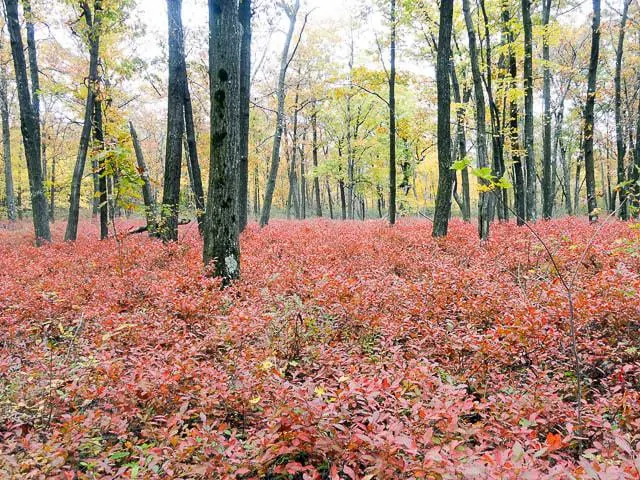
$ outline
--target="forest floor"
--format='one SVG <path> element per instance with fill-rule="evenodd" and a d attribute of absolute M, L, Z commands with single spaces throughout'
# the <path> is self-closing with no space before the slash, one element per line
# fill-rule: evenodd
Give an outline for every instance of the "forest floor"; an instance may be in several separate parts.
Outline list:
<path fill-rule="evenodd" d="M 595 227 L 580 219 L 561 219 L 535 225 L 568 283 L 577 269 L 573 291 L 582 392 L 581 424 L 576 416 L 577 382 L 566 293 L 544 248 L 525 228 L 495 224 L 490 241 L 481 246 L 473 226 L 454 220 L 447 239 L 432 240 L 428 221 L 404 220 L 392 229 L 382 222 L 276 221 L 263 230 L 251 224 L 242 239 L 242 280 L 222 292 L 217 281 L 207 278 L 201 263 L 201 244 L 194 224 L 181 229 L 181 242 L 167 246 L 140 234 L 99 242 L 95 226 L 84 224 L 77 244 L 62 243 L 63 224 L 54 226 L 55 243 L 35 249 L 28 224 L 18 231 L 0 230 L 0 478 L 114 478 L 375 479 L 548 478 L 639 479 L 640 471 L 640 225 L 614 221 Z"/>

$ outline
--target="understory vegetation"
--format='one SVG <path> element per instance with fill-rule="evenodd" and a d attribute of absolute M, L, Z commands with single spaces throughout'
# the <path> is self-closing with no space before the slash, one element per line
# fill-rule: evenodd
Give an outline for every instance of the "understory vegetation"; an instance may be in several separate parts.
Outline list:
<path fill-rule="evenodd" d="M 573 291 L 579 370 L 573 362 L 566 293 L 543 246 L 528 231 L 513 224 L 495 224 L 490 241 L 478 243 L 474 225 L 453 220 L 447 238 L 433 239 L 429 221 L 404 219 L 393 228 L 385 222 L 273 221 L 263 230 L 251 223 L 243 234 L 243 277 L 225 289 L 205 271 L 197 225 L 180 226 L 179 242 L 164 244 L 139 234 L 96 242 L 97 226 L 81 224 L 76 244 L 56 241 L 36 249 L 27 224 L 0 233 L 0 471 L 3 478 L 80 478 L 397 479 L 526 478 L 633 479 L 640 478 L 640 302 L 640 229 L 638 224 L 617 221 L 591 226 L 585 218 L 542 221 L 533 227 L 548 246 L 560 271 L 569 278 L 578 270 Z M 577 421 L 577 380 L 582 386 L 581 422 Z M 64 225 L 54 224 L 53 240 L 62 239 Z"/>

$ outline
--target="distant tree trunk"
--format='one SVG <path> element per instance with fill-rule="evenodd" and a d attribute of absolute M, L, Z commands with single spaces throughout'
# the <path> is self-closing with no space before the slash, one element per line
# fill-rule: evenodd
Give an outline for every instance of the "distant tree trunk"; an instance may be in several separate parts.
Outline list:
<path fill-rule="evenodd" d="M 591 222 L 597 221 L 598 217 L 597 206 L 593 144 L 594 108 L 595 104 L 597 73 L 599 59 L 600 37 L 600 25 L 601 13 L 600 0 L 593 0 L 593 16 L 591 49 L 588 76 L 588 83 L 587 96 L 584 109 L 583 152 L 585 168 L 587 195 L 587 206 L 589 218 Z"/>
<path fill-rule="evenodd" d="M 135 128 L 132 122 L 130 120 L 129 125 L 139 173 L 143 182 L 142 187 L 143 199 L 145 207 L 145 213 L 147 224 L 147 230 L 150 236 L 156 236 L 156 227 L 157 211 L 154 199 L 152 193 L 152 189 L 148 170 Z"/>
<path fill-rule="evenodd" d="M 247 223 L 248 187 L 248 160 L 249 138 L 250 104 L 251 64 L 251 52 L 252 30 L 251 24 L 252 14 L 252 4 L 251 0 L 240 0 L 239 5 L 239 20 L 243 30 L 240 54 L 240 138 L 238 190 L 238 214 L 239 228 L 241 232 L 245 229 Z"/>
<path fill-rule="evenodd" d="M 306 174 L 305 163 L 305 143 L 306 131 L 304 131 L 302 139 L 303 143 L 299 146 L 300 164 L 300 198 L 301 218 L 304 219 L 306 218 L 307 192 Z"/>
<path fill-rule="evenodd" d="M 571 191 L 570 172 L 569 162 L 567 158 L 567 150 L 564 144 L 560 143 L 559 150 L 560 148 L 560 155 L 563 171 L 564 182 L 565 190 L 565 207 L 568 215 L 573 215 L 573 208 Z"/>
<path fill-rule="evenodd" d="M 52 223 L 55 221 L 55 200 L 56 186 L 55 188 L 56 180 L 56 158 L 55 155 L 52 159 L 51 174 L 50 194 L 49 199 L 49 217 Z"/>
<path fill-rule="evenodd" d="M 388 210 L 389 216 L 389 224 L 394 225 L 396 221 L 396 138 L 395 97 L 396 63 L 396 0 L 390 0 L 390 19 L 391 27 L 390 50 L 389 89 L 389 122 L 390 126 L 389 133 L 389 206 Z"/>
<path fill-rule="evenodd" d="M 314 111 L 311 118 L 312 130 L 312 159 L 314 170 L 318 168 L 318 148 L 317 125 L 317 113 L 316 106 L 314 103 Z M 317 172 L 314 172 L 314 178 L 315 208 L 317 217 L 323 217 L 320 190 L 320 181 Z"/>
<path fill-rule="evenodd" d="M 485 32 L 484 38 L 485 42 L 486 58 L 484 63 L 486 64 L 486 80 L 485 80 L 492 132 L 491 136 L 492 142 L 492 156 L 493 170 L 496 177 L 501 178 L 505 175 L 504 152 L 504 137 L 502 131 L 500 111 L 494 99 L 493 86 L 491 35 L 490 36 L 489 21 L 484 0 L 480 0 L 479 2 L 483 17 Z M 508 220 L 508 199 L 507 190 L 501 188 L 494 195 L 500 199 L 500 203 L 497 207 L 497 212 L 499 220 L 504 221 Z M 504 75 L 500 72 L 500 76 Z"/>
<path fill-rule="evenodd" d="M 100 240 L 108 239 L 109 206 L 108 183 L 108 178 L 106 166 L 106 159 L 102 158 L 99 162 L 98 170 L 99 180 L 99 198 L 100 202 L 99 206 L 100 218 Z M 93 121 L 95 148 L 98 151 L 104 151 L 104 136 L 103 123 L 102 102 L 97 99 L 94 104 L 94 114 Z"/>
<path fill-rule="evenodd" d="M 516 99 L 511 99 L 509 103 L 509 117 L 510 139 L 513 179 L 514 177 L 514 192 L 515 208 L 517 216 L 516 220 L 518 225 L 523 225 L 526 218 L 526 192 L 524 174 L 520 151 L 519 132 L 518 109 L 518 103 Z M 514 38 L 510 25 L 510 17 L 506 3 L 503 3 L 502 12 L 502 16 L 503 28 L 508 39 L 509 45 L 508 52 L 509 78 L 509 88 L 514 91 L 517 87 L 517 63 L 514 48 Z"/>
<path fill-rule="evenodd" d="M 294 32 L 298 12 L 300 4 L 300 0 L 294 0 L 293 7 L 285 7 L 285 12 L 289 19 L 289 27 L 282 52 L 280 69 L 277 90 L 277 107 L 276 126 L 274 137 L 269 175 L 267 181 L 260 223 L 261 228 L 265 226 L 269 223 L 271 206 L 277 178 L 280 158 L 280 148 L 282 137 L 284 118 L 285 99 L 286 93 L 285 89 L 286 73 L 290 62 L 289 51 Z"/>
<path fill-rule="evenodd" d="M 197 145 L 193 115 L 193 110 L 191 97 L 186 72 L 186 63 L 185 61 L 184 82 L 185 93 L 184 96 L 184 117 L 189 170 L 191 178 L 191 183 L 195 201 L 197 219 L 200 235 L 202 235 L 204 226 L 205 206 L 205 201 L 201 173 L 198 156 Z"/>
<path fill-rule="evenodd" d="M 332 194 L 329 180 L 327 178 L 326 183 L 326 185 L 328 201 L 328 205 L 329 209 L 330 219 L 334 219 Z"/>
<path fill-rule="evenodd" d="M 20 112 L 21 128 L 29 178 L 34 229 L 37 244 L 40 245 L 51 240 L 51 236 L 48 219 L 47 202 L 44 191 L 38 132 L 39 127 L 37 118 L 33 109 L 32 98 L 29 88 L 26 63 L 18 13 L 18 5 L 17 0 L 5 0 L 6 12 L 12 52 Z"/>
<path fill-rule="evenodd" d="M 13 222 L 17 220 L 17 213 L 13 179 L 11 152 L 11 145 L 9 115 L 9 105 L 7 91 L 7 69 L 5 63 L 0 63 L 0 112 L 2 127 L 3 155 L 4 164 L 5 186 L 5 190 L 7 206 L 7 214 L 9 221 Z M 4 37 L 0 32 L 0 52 L 4 51 Z"/>
<path fill-rule="evenodd" d="M 182 140 L 185 129 L 184 115 L 185 77 L 183 73 L 185 71 L 184 40 L 181 15 L 182 7 L 182 0 L 167 0 L 168 22 L 169 68 L 167 121 L 166 152 L 165 160 L 163 198 L 161 212 L 161 223 L 159 230 L 163 241 L 178 241 L 178 222 L 180 195 L 180 188 L 182 157 Z"/>
<path fill-rule="evenodd" d="M 440 16 L 436 73 L 438 110 L 437 119 L 438 155 L 438 166 L 439 176 L 432 233 L 433 237 L 442 237 L 447 235 L 449 218 L 451 211 L 452 185 L 451 156 L 451 142 L 450 111 L 451 107 L 450 88 L 450 72 L 451 40 L 453 16 L 453 0 L 441 0 L 440 5 Z"/>
<path fill-rule="evenodd" d="M 345 195 L 345 188 L 344 181 L 340 179 L 338 183 L 339 187 L 339 191 L 341 206 L 341 219 L 346 221 L 347 217 L 347 209 Z"/>
<path fill-rule="evenodd" d="M 552 157 L 552 139 L 551 124 L 552 120 L 551 111 L 551 72 L 550 68 L 549 27 L 552 0 L 543 0 L 542 5 L 542 22 L 544 27 L 542 52 L 543 56 L 543 94 L 544 114 L 543 119 L 544 123 L 543 128 L 543 177 L 542 181 L 543 201 L 543 209 L 542 213 L 544 219 L 550 219 L 553 214 L 554 194 L 552 164 L 554 160 Z"/>
<path fill-rule="evenodd" d="M 95 94 L 98 75 L 99 48 L 100 44 L 101 0 L 95 0 L 93 15 L 87 1 L 82 1 L 81 5 L 85 21 L 90 32 L 89 39 L 89 50 L 90 56 L 87 95 L 85 106 L 84 118 L 75 165 L 72 178 L 69 204 L 68 220 L 65 235 L 65 241 L 75 241 L 77 237 L 77 231 L 79 218 L 81 186 L 84 173 L 92 126 L 92 117 L 94 113 Z M 93 165 L 93 178 L 97 180 L 97 165 Z M 97 197 L 95 194 L 92 203 L 94 209 L 98 204 Z M 99 192 L 99 186 L 94 183 L 94 193 Z"/>
<path fill-rule="evenodd" d="M 617 157 L 617 184 L 622 185 L 625 181 L 626 172 L 625 168 L 626 144 L 625 140 L 621 107 L 622 107 L 622 96 L 621 94 L 622 82 L 621 78 L 624 47 L 625 30 L 627 21 L 629 6 L 632 0 L 624 0 L 616 54 L 616 62 L 614 79 L 615 89 L 615 113 L 616 135 Z M 615 192 L 619 192 L 620 208 L 619 215 L 622 220 L 628 219 L 628 207 L 626 203 L 626 187 L 619 187 L 614 191 L 611 209 L 615 211 Z"/>
<path fill-rule="evenodd" d="M 465 106 L 468 102 L 470 97 L 470 90 L 466 90 L 464 94 L 464 98 L 461 98 L 460 86 L 453 62 L 451 62 L 451 78 L 455 103 L 459 105 L 456 112 L 456 125 L 457 159 L 462 160 L 466 159 L 467 155 L 466 138 L 465 128 L 466 110 Z M 461 209 L 464 222 L 470 222 L 470 199 L 469 176 L 468 167 L 464 167 L 461 171 L 462 187 L 462 204 Z M 417 191 L 414 187 L 414 193 Z M 456 158 L 452 155 L 452 159 Z"/>
<path fill-rule="evenodd" d="M 639 181 L 640 179 L 640 99 L 639 97 L 636 118 L 636 134 L 632 168 L 631 167 L 630 179 L 632 180 L 632 184 L 631 188 L 633 193 L 633 205 L 636 212 L 637 212 L 640 206 L 640 185 Z M 640 84 L 640 72 L 638 72 L 638 80 Z"/>
<path fill-rule="evenodd" d="M 240 254 L 237 198 L 238 178 L 238 155 L 240 139 L 240 124 L 237 119 L 240 111 L 240 57 L 241 27 L 238 21 L 238 7 L 237 0 L 209 0 L 209 68 L 211 109 L 210 158 L 210 168 L 203 256 L 205 265 L 212 265 L 212 274 L 222 278 L 223 285 L 227 285 L 240 275 Z"/>
<path fill-rule="evenodd" d="M 476 105 L 476 148 L 479 168 L 484 168 L 488 167 L 486 140 L 486 128 L 485 103 L 482 80 L 479 65 L 476 36 L 471 15 L 469 0 L 463 0 L 463 10 L 469 41 L 469 48 Z M 478 211 L 478 229 L 480 238 L 484 240 L 488 238 L 489 232 L 490 220 L 492 216 L 493 206 L 493 201 L 490 193 L 481 191 L 479 200 Z"/>
<path fill-rule="evenodd" d="M 525 95 L 524 108 L 525 113 L 524 122 L 524 132 L 526 163 L 526 220 L 531 221 L 536 219 L 536 183 L 537 179 L 535 166 L 534 147 L 534 120 L 533 97 L 533 33 L 531 15 L 531 0 L 522 0 L 522 13 L 524 37 L 524 50 L 523 79 Z"/>

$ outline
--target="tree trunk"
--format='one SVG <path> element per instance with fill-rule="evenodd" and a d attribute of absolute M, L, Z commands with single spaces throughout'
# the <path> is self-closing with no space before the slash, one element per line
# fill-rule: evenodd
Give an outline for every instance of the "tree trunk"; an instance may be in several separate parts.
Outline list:
<path fill-rule="evenodd" d="M 522 14 L 524 37 L 524 49 L 523 80 L 525 96 L 524 105 L 524 129 L 526 177 L 526 221 L 535 221 L 536 217 L 536 183 L 537 179 L 536 175 L 534 151 L 534 120 L 533 97 L 533 43 L 532 39 L 531 0 L 522 0 Z"/>
<path fill-rule="evenodd" d="M 103 240 L 108 237 L 109 206 L 108 184 L 108 178 L 106 166 L 106 159 L 103 157 L 99 162 L 98 168 L 99 184 L 99 193 L 100 233 L 100 239 Z M 94 109 L 93 126 L 94 130 L 93 135 L 95 143 L 95 151 L 104 151 L 104 134 L 103 125 L 102 102 L 97 99 L 94 104 Z M 96 152 L 96 156 L 100 155 Z"/>
<path fill-rule="evenodd" d="M 496 177 L 501 178 L 505 175 L 504 154 L 504 140 L 501 125 L 500 113 L 494 98 L 493 89 L 492 57 L 491 38 L 489 27 L 489 18 L 486 11 L 484 0 L 480 0 L 479 4 L 481 8 L 483 17 L 485 32 L 486 57 L 485 61 L 486 67 L 486 86 L 492 132 L 491 131 L 492 148 L 493 171 Z M 505 222 L 508 218 L 508 197 L 506 189 L 501 188 L 495 193 L 495 197 L 499 199 L 500 203 L 497 207 L 498 219 Z M 504 75 L 500 72 L 500 76 Z"/>
<path fill-rule="evenodd" d="M 201 173 L 198 156 L 197 145 L 194 122 L 192 102 L 186 72 L 186 60 L 185 63 L 184 80 L 185 95 L 184 98 L 184 116 L 189 170 L 191 177 L 191 184 L 195 202 L 198 227 L 201 236 L 202 235 L 204 226 L 205 202 Z"/>
<path fill-rule="evenodd" d="M 147 230 L 150 236 L 156 236 L 156 230 L 157 208 L 152 193 L 152 189 L 148 170 L 135 128 L 132 122 L 130 120 L 129 125 L 139 173 L 143 182 L 142 187 L 143 199 L 145 207 L 145 213 L 147 224 Z"/>
<path fill-rule="evenodd" d="M 469 0 L 463 0 L 463 9 L 469 41 L 469 48 L 476 106 L 476 138 L 477 162 L 479 168 L 488 168 L 486 137 L 486 130 L 485 103 L 482 80 L 479 65 L 476 36 L 471 15 Z M 488 238 L 489 233 L 490 219 L 492 215 L 493 205 L 493 200 L 490 193 L 481 191 L 479 200 L 478 211 L 478 230 L 480 238 L 484 240 Z"/>
<path fill-rule="evenodd" d="M 36 126 L 35 131 L 36 140 L 39 146 L 42 146 L 41 139 L 40 108 L 40 91 L 39 76 L 37 56 L 37 50 L 35 38 L 35 29 L 33 21 L 33 14 L 31 8 L 31 0 L 22 0 L 26 27 L 26 32 L 27 48 L 29 63 L 29 71 L 31 83 L 32 103 Z M 43 179 L 46 179 L 46 161 L 43 164 Z M 46 159 L 42 156 L 41 161 Z"/>
<path fill-rule="evenodd" d="M 389 91 L 389 122 L 390 126 L 389 131 L 389 207 L 388 211 L 389 215 L 389 224 L 394 225 L 396 221 L 396 191 L 397 187 L 396 182 L 396 125 L 395 102 L 396 53 L 396 0 L 390 0 L 391 4 L 390 13 L 391 32 L 390 47 Z"/>
<path fill-rule="evenodd" d="M 240 274 L 240 256 L 238 210 L 237 203 L 239 134 L 240 124 L 237 119 L 240 111 L 240 57 L 241 27 L 238 21 L 238 7 L 237 0 L 209 0 L 209 66 L 211 110 L 210 157 L 210 168 L 203 255 L 204 263 L 213 267 L 211 273 L 216 276 L 222 277 L 223 285 L 227 285 Z"/>
<path fill-rule="evenodd" d="M 184 102 L 185 92 L 184 76 L 185 66 L 183 29 L 181 16 L 182 6 L 182 0 L 167 0 L 168 20 L 169 70 L 166 149 L 163 196 L 161 212 L 162 219 L 159 229 L 163 241 L 178 241 L 178 223 L 182 158 L 182 139 L 185 128 Z"/>
<path fill-rule="evenodd" d="M 620 185 L 624 184 L 626 175 L 625 167 L 626 145 L 623 126 L 622 111 L 621 79 L 625 32 L 629 6 L 632 0 L 624 0 L 623 5 L 623 9 L 617 44 L 615 73 L 614 77 L 615 91 L 615 113 L 616 135 L 617 157 L 617 183 Z M 615 211 L 615 192 L 619 192 L 620 208 L 619 215 L 622 220 L 628 219 L 628 207 L 626 203 L 626 187 L 618 187 L 614 192 L 614 196 L 611 208 Z"/>
<path fill-rule="evenodd" d="M 28 84 L 26 63 L 18 13 L 18 7 L 17 0 L 5 0 L 6 12 L 12 52 L 20 112 L 21 128 L 28 172 L 36 243 L 40 245 L 51 240 L 47 208 L 47 202 L 44 190 L 40 157 L 40 149 L 37 118 L 33 109 L 32 99 Z"/>
<path fill-rule="evenodd" d="M 51 222 L 55 222 L 55 204 L 56 182 L 56 159 L 55 155 L 52 159 L 50 187 L 49 204 L 49 217 Z"/>
<path fill-rule="evenodd" d="M 543 59 L 543 102 L 544 106 L 543 127 L 543 177 L 542 181 L 543 201 L 543 209 L 542 214 L 544 219 L 550 219 L 553 214 L 554 193 L 553 182 L 552 162 L 555 160 L 552 158 L 551 137 L 551 72 L 550 68 L 549 27 L 552 0 L 543 0 L 543 10 L 542 21 L 544 30 L 543 35 L 543 45 L 542 49 Z"/>
<path fill-rule="evenodd" d="M 286 94 L 285 89 L 286 73 L 290 62 L 289 51 L 295 28 L 296 20 L 300 4 L 300 0 L 295 0 L 291 8 L 286 7 L 286 13 L 289 19 L 289 27 L 282 52 L 280 69 L 277 90 L 277 105 L 276 126 L 274 137 L 271 159 L 271 164 L 263 203 L 263 207 L 259 226 L 263 227 L 267 225 L 269 221 L 271 208 L 278 172 L 280 157 L 280 148 L 282 137 L 284 119 L 285 97 Z"/>
<path fill-rule="evenodd" d="M 341 219 L 346 221 L 347 217 L 347 211 L 345 195 L 345 187 L 344 182 L 343 180 L 339 180 L 338 184 L 339 186 L 339 190 L 341 206 Z"/>
<path fill-rule="evenodd" d="M 2 128 L 3 154 L 5 182 L 5 190 L 7 206 L 7 215 L 9 221 L 13 222 L 17 220 L 17 215 L 16 202 L 14 190 L 11 153 L 10 123 L 9 120 L 9 105 L 7 91 L 7 70 L 5 62 L 0 64 L 0 113 Z M 0 33 L 0 52 L 4 51 L 4 37 Z"/>
<path fill-rule="evenodd" d="M 591 49 L 588 76 L 588 83 L 587 96 L 584 109 L 583 152 L 585 168 L 587 195 L 587 208 L 590 221 L 594 222 L 598 220 L 593 145 L 594 108 L 595 104 L 597 73 L 599 59 L 600 39 L 600 25 L 601 13 L 600 0 L 593 0 L 593 16 Z"/>
<path fill-rule="evenodd" d="M 247 223 L 248 193 L 248 160 L 249 138 L 250 104 L 251 64 L 251 52 L 252 30 L 251 24 L 252 14 L 252 4 L 251 0 L 240 0 L 239 5 L 239 20 L 243 29 L 240 54 L 240 138 L 238 189 L 238 214 L 239 230 L 242 232 L 245 228 Z"/>
<path fill-rule="evenodd" d="M 516 99 L 510 99 L 509 111 L 510 143 L 511 150 L 512 168 L 514 183 L 514 195 L 516 215 L 516 221 L 518 225 L 523 226 L 526 216 L 526 192 L 524 174 L 520 151 L 518 109 L 518 103 Z M 514 92 L 517 88 L 517 63 L 514 48 L 514 37 L 510 25 L 510 16 L 506 4 L 503 4 L 502 15 L 503 28 L 507 37 L 509 43 L 508 54 L 508 60 L 510 81 L 509 88 Z"/>
<path fill-rule="evenodd" d="M 314 111 L 311 118 L 312 128 L 312 159 L 314 170 L 317 170 L 318 164 L 318 148 L 317 125 L 317 110 L 314 102 Z M 314 183 L 315 203 L 316 217 L 322 217 L 322 210 L 320 190 L 320 181 L 317 172 L 314 172 Z"/>
<path fill-rule="evenodd" d="M 98 68 L 100 37 L 101 7 L 101 0 L 95 0 L 93 15 L 87 1 L 82 2 L 83 15 L 89 31 L 89 43 L 90 57 L 87 95 L 85 106 L 84 118 L 75 165 L 72 178 L 69 204 L 68 220 L 65 235 L 65 241 L 75 241 L 77 237 L 77 231 L 79 219 L 81 186 L 84 173 L 88 149 L 91 135 L 92 121 L 94 110 L 96 83 L 98 79 Z M 97 175 L 97 165 L 93 165 L 94 191 L 94 196 L 92 204 L 95 210 L 98 205 L 98 198 L 95 194 L 99 192 L 99 187 L 96 183 Z"/>
<path fill-rule="evenodd" d="M 453 90 L 454 102 L 459 105 L 456 112 L 456 129 L 457 155 L 452 155 L 452 159 L 464 160 L 467 156 L 466 137 L 465 129 L 466 119 L 466 106 L 470 97 L 470 90 L 465 90 L 464 98 L 461 97 L 460 87 L 455 67 L 451 61 L 451 79 Z M 462 186 L 461 210 L 464 222 L 470 222 L 470 201 L 469 178 L 468 167 L 466 166 L 461 170 Z M 457 176 L 454 172 L 454 177 L 457 183 Z M 414 185 L 414 193 L 418 194 Z"/>
<path fill-rule="evenodd" d="M 333 221 L 334 216 L 333 209 L 333 202 L 331 189 L 329 180 L 327 178 L 326 183 L 327 194 L 328 200 L 328 204 L 330 217 Z"/>
<path fill-rule="evenodd" d="M 442 237 L 447 235 L 449 218 L 451 211 L 452 185 L 451 154 L 451 138 L 450 115 L 451 104 L 450 91 L 450 72 L 451 40 L 453 16 L 453 0 L 442 0 L 440 4 L 440 16 L 436 76 L 437 86 L 437 102 L 438 106 L 437 123 L 438 153 L 438 187 L 436 199 L 432 235 L 436 237 Z"/>

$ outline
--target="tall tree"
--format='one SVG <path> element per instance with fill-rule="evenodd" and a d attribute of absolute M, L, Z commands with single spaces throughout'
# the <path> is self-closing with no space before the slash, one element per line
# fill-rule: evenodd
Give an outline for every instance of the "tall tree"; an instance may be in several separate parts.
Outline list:
<path fill-rule="evenodd" d="M 102 0 L 94 0 L 94 7 L 92 11 L 87 0 L 80 3 L 86 25 L 90 56 L 89 71 L 87 82 L 87 95 L 83 123 L 75 165 L 72 177 L 67 227 L 65 234 L 65 241 L 75 241 L 77 237 L 77 232 L 79 217 L 81 185 L 84 173 L 92 126 L 92 118 L 94 114 L 95 99 L 98 86 L 98 69 L 100 46 Z"/>
<path fill-rule="evenodd" d="M 9 113 L 9 105 L 7 88 L 7 70 L 4 61 L 0 66 L 0 112 L 2 131 L 3 153 L 5 184 L 5 191 L 7 207 L 7 215 L 9 220 L 13 222 L 17 219 L 17 214 L 14 189 L 12 165 L 11 152 L 11 143 Z M 4 51 L 4 32 L 0 29 L 0 52 Z"/>
<path fill-rule="evenodd" d="M 240 57 L 241 27 L 238 21 L 238 0 L 209 0 L 209 66 L 211 110 L 210 115 L 211 128 L 210 139 L 210 168 L 203 255 L 205 265 L 212 265 L 212 273 L 222 278 L 224 286 L 240 275 L 240 254 L 237 200 L 239 137 L 239 124 L 238 119 L 240 99 Z"/>
<path fill-rule="evenodd" d="M 554 188 L 552 163 L 554 160 L 552 157 L 551 120 L 552 122 L 551 109 L 551 78 L 550 59 L 549 36 L 549 28 L 552 0 L 542 0 L 543 46 L 542 44 L 543 64 L 543 103 L 544 107 L 543 123 L 543 167 L 542 190 L 543 201 L 542 214 L 544 219 L 549 219 L 553 216 L 554 196 Z"/>
<path fill-rule="evenodd" d="M 625 167 L 626 145 L 623 123 L 622 112 L 622 68 L 626 25 L 628 17 L 628 12 L 631 0 L 623 0 L 623 8 L 619 30 L 616 54 L 616 62 L 614 78 L 615 90 L 615 114 L 616 136 L 617 158 L 617 181 L 620 186 L 625 183 Z M 619 214 L 621 219 L 626 220 L 628 217 L 628 207 L 626 203 L 626 187 L 618 187 L 616 190 L 619 194 L 620 209 Z M 615 192 L 611 208 L 615 210 Z"/>
<path fill-rule="evenodd" d="M 28 171 L 35 236 L 37 245 L 51 241 L 51 236 L 48 219 L 47 202 L 44 190 L 40 157 L 40 146 L 37 132 L 39 127 L 32 103 L 32 95 L 29 89 L 27 74 L 27 69 L 18 11 L 18 0 L 5 0 L 5 4 L 16 82 L 20 112 L 21 129 Z"/>
<path fill-rule="evenodd" d="M 238 187 L 238 217 L 240 231 L 244 230 L 246 226 L 248 216 L 247 212 L 248 206 L 248 160 L 249 142 L 250 98 L 251 74 L 252 12 L 252 0 L 240 0 L 239 5 L 239 20 L 242 27 L 242 37 L 240 53 L 240 149 Z"/>
<path fill-rule="evenodd" d="M 439 176 L 432 233 L 434 237 L 441 237 L 447 235 L 449 217 L 451 212 L 452 179 L 451 162 L 451 141 L 450 112 L 451 106 L 450 83 L 449 79 L 450 71 L 451 43 L 453 16 L 453 0 L 440 0 L 440 14 L 437 61 L 436 71 L 438 112 L 437 121 L 438 155 L 438 166 Z"/>
<path fill-rule="evenodd" d="M 583 153 L 585 168 L 587 196 L 587 205 L 589 218 L 591 222 L 595 222 L 598 218 L 595 177 L 594 156 L 593 148 L 594 142 L 593 136 L 594 130 L 594 111 L 597 86 L 597 72 L 599 60 L 600 38 L 601 4 L 599 0 L 592 0 L 593 10 L 592 34 L 588 77 L 588 83 L 587 94 L 584 108 L 583 145 Z"/>
<path fill-rule="evenodd" d="M 185 70 L 184 39 L 181 14 L 182 10 L 182 0 L 167 0 L 168 21 L 169 69 L 168 92 L 167 127 L 163 195 L 161 213 L 161 224 L 159 228 L 161 236 L 164 241 L 176 241 L 178 237 L 178 223 L 182 158 L 182 140 L 185 129 L 184 114 L 185 77 L 183 73 Z"/>
<path fill-rule="evenodd" d="M 526 175 L 526 220 L 536 220 L 536 183 L 537 179 L 536 174 L 534 151 L 534 124 L 533 89 L 533 31 L 531 15 L 531 0 L 522 0 L 522 14 L 524 37 L 524 47 L 523 80 L 525 95 L 524 110 L 524 132 Z"/>
<path fill-rule="evenodd" d="M 396 192 L 397 188 L 396 171 L 396 106 L 395 93 L 396 71 L 396 37 L 397 33 L 396 16 L 396 0 L 390 0 L 390 50 L 389 87 L 389 125 L 390 123 L 389 133 L 389 222 L 392 226 L 396 221 Z"/>
<path fill-rule="evenodd" d="M 295 49 L 290 58 L 289 52 L 295 29 L 296 22 L 301 0 L 293 0 L 292 4 L 283 3 L 281 4 L 289 20 L 289 26 L 282 52 L 278 82 L 276 93 L 277 97 L 277 102 L 276 125 L 273 142 L 271 158 L 271 163 L 266 188 L 260 222 L 260 226 L 263 227 L 267 225 L 269 221 L 272 202 L 278 173 L 280 158 L 280 149 L 284 125 L 284 115 L 286 92 L 286 73 L 295 53 Z"/>
<path fill-rule="evenodd" d="M 25 20 L 27 47 L 29 67 L 29 71 L 31 83 L 32 102 L 36 125 L 35 133 L 36 141 L 41 149 L 41 159 L 43 167 L 43 180 L 46 179 L 46 164 L 42 149 L 40 110 L 40 87 L 38 66 L 37 53 L 37 49 L 35 37 L 35 28 L 33 14 L 31 6 L 31 0 L 22 0 Z"/>
<path fill-rule="evenodd" d="M 479 168 L 488 168 L 488 163 L 486 137 L 486 124 L 485 101 L 482 78 L 480 70 L 478 54 L 477 40 L 472 18 L 469 0 L 462 0 L 465 23 L 468 35 L 469 50 L 476 107 L 475 111 L 476 119 L 476 142 L 477 162 Z M 478 216 L 478 231 L 481 239 L 487 239 L 489 235 L 489 229 L 493 206 L 493 200 L 491 194 L 481 190 L 479 195 Z"/>

